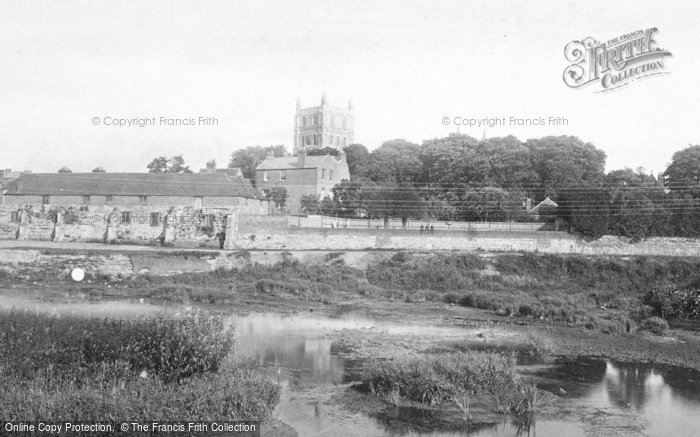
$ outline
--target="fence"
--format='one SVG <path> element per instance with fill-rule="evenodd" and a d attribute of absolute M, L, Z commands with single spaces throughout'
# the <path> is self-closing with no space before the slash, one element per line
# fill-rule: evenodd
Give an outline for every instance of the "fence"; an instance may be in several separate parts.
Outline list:
<path fill-rule="evenodd" d="M 419 232 L 421 227 L 444 231 L 550 231 L 559 230 L 559 223 L 521 222 L 508 221 L 504 222 L 453 222 L 418 220 L 411 219 L 406 221 L 399 219 L 360 219 L 340 218 L 312 215 L 306 217 L 300 216 L 287 216 L 288 225 L 295 227 L 352 229 L 389 229 L 412 230 Z"/>

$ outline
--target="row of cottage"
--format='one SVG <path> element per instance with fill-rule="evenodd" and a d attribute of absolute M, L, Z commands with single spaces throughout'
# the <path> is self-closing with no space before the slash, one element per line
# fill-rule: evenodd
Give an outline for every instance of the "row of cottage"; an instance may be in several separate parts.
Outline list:
<path fill-rule="evenodd" d="M 199 173 L 111 173 L 103 172 L 81 173 L 35 173 L 25 172 L 14 177 L 0 178 L 1 203 L 7 208 L 30 206 L 64 207 L 81 206 L 156 207 L 171 206 L 184 206 L 199 210 L 203 208 L 233 208 L 244 214 L 267 215 L 270 210 L 268 195 L 271 187 L 280 186 L 287 188 L 287 212 L 298 212 L 302 196 L 309 194 L 324 196 L 331 195 L 332 188 L 343 179 L 349 179 L 349 171 L 344 154 L 338 155 L 306 156 L 306 150 L 300 150 L 296 156 L 280 157 L 269 156 L 257 169 L 256 187 L 241 175 L 240 169 L 216 169 L 215 164 L 210 164 Z M 4 172 L 7 176 L 13 173 Z"/>

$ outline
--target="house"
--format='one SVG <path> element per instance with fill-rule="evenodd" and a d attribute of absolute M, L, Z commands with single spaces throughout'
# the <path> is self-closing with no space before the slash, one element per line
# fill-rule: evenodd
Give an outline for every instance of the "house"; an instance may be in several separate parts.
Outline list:
<path fill-rule="evenodd" d="M 6 185 L 3 189 L 6 205 L 81 206 L 159 207 L 170 206 L 188 206 L 198 210 L 205 208 L 218 208 L 238 207 L 243 213 L 247 209 L 254 211 L 267 211 L 267 202 L 263 194 L 253 188 L 249 181 L 239 176 L 229 176 L 224 173 L 195 174 L 153 173 L 41 173 L 25 174 Z"/>
<path fill-rule="evenodd" d="M 563 219 L 559 218 L 558 209 L 559 207 L 557 203 L 552 200 L 547 196 L 545 199 L 527 212 L 529 218 L 534 221 L 554 223 L 554 229 L 557 230 L 563 225 Z"/>
<path fill-rule="evenodd" d="M 350 175 L 345 153 L 341 151 L 337 156 L 329 155 L 308 156 L 306 149 L 300 149 L 297 156 L 277 157 L 270 155 L 256 168 L 256 188 L 268 194 L 271 188 L 278 186 L 286 188 L 287 192 L 286 206 L 285 211 L 293 213 L 300 212 L 301 200 L 304 195 L 316 195 L 322 198 L 332 196 L 332 188 L 343 180 L 350 180 Z"/>

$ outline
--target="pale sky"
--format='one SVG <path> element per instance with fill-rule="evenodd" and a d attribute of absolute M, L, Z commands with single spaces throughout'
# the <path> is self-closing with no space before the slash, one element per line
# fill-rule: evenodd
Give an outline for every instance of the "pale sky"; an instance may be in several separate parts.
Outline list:
<path fill-rule="evenodd" d="M 354 100 L 355 140 L 372 150 L 388 139 L 403 138 L 418 143 L 457 131 L 455 125 L 443 126 L 442 117 L 568 118 L 568 126 L 509 126 L 486 129 L 486 136 L 514 135 L 522 140 L 550 135 L 573 134 L 607 152 L 607 170 L 642 166 L 655 172 L 663 170 L 674 152 L 700 141 L 697 106 L 700 101 L 700 7 L 696 1 L 493 1 L 246 1 L 108 1 L 0 1 L 0 167 L 51 173 L 66 165 L 75 172 L 87 172 L 100 165 L 110 172 L 143 171 L 155 156 L 181 154 L 195 172 L 213 157 L 224 168 L 232 152 L 245 146 L 284 144 L 291 152 L 296 98 L 301 97 L 303 106 L 318 105 L 324 90 L 332 106 L 346 106 L 349 99 Z M 590 36 L 602 42 L 650 26 L 658 28 L 656 44 L 674 54 L 664 62 L 669 74 L 640 80 L 616 92 L 596 94 L 594 88 L 570 89 L 561 78 L 569 63 L 564 56 L 565 44 Z M 131 119 L 138 117 L 190 118 L 215 117 L 219 126 L 156 126 L 136 127 L 104 125 L 105 117 Z M 461 128 L 460 132 L 481 138 L 484 128 Z"/>

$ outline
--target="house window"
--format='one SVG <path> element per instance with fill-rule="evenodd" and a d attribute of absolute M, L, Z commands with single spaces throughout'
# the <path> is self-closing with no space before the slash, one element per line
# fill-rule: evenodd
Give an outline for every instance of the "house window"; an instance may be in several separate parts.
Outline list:
<path fill-rule="evenodd" d="M 20 213 L 17 211 L 12 211 L 10 215 L 10 222 L 13 223 L 19 223 L 20 221 Z"/>
<path fill-rule="evenodd" d="M 46 205 L 50 203 L 50 196 L 48 195 L 42 195 L 42 204 Z"/>
<path fill-rule="evenodd" d="M 106 204 L 108 205 L 112 205 L 113 201 L 113 196 L 111 195 L 107 195 L 106 198 Z"/>
<path fill-rule="evenodd" d="M 267 171 L 264 171 L 263 174 L 263 180 L 264 182 L 268 182 L 269 180 L 269 176 Z"/>
<path fill-rule="evenodd" d="M 139 196 L 139 201 L 140 205 L 145 206 L 147 205 L 147 196 Z"/>
<path fill-rule="evenodd" d="M 286 172 L 287 171 L 284 170 L 280 171 L 280 176 L 279 180 L 282 181 L 286 181 Z"/>
<path fill-rule="evenodd" d="M 85 195 L 87 196 L 83 196 L 83 204 L 86 205 L 90 205 L 91 203 L 91 196 Z"/>
<path fill-rule="evenodd" d="M 324 181 L 325 181 L 325 169 L 322 169 L 321 176 L 321 180 Z"/>
<path fill-rule="evenodd" d="M 66 212 L 63 219 L 65 224 L 72 224 L 76 221 L 76 217 L 77 218 L 75 213 L 68 211 L 70 212 Z"/>
<path fill-rule="evenodd" d="M 314 134 L 313 139 L 313 141 L 314 145 L 318 145 L 318 135 Z"/>
<path fill-rule="evenodd" d="M 158 212 L 152 212 L 150 215 L 150 223 L 152 227 L 156 227 L 160 225 L 160 213 Z"/>
<path fill-rule="evenodd" d="M 329 170 L 329 181 L 333 181 L 333 170 Z"/>
<path fill-rule="evenodd" d="M 306 135 L 306 145 L 311 145 L 311 135 Z"/>
<path fill-rule="evenodd" d="M 125 212 L 121 212 L 121 223 L 124 224 L 130 224 L 131 222 L 131 212 L 127 211 L 123 211 Z"/>

